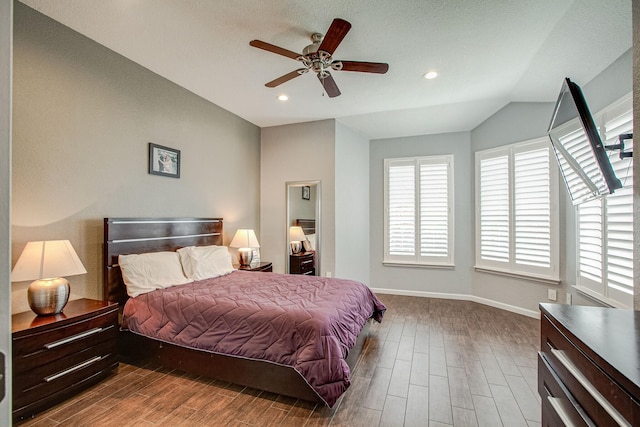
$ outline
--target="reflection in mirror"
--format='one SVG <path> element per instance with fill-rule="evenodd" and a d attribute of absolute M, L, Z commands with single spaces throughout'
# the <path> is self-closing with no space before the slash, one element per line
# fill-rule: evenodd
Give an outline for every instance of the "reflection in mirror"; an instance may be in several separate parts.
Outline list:
<path fill-rule="evenodd" d="M 320 247 L 321 225 L 320 217 L 321 195 L 320 181 L 286 182 L 287 205 L 286 232 L 287 249 L 286 254 L 286 272 L 292 274 L 320 275 L 320 264 L 321 252 Z"/>

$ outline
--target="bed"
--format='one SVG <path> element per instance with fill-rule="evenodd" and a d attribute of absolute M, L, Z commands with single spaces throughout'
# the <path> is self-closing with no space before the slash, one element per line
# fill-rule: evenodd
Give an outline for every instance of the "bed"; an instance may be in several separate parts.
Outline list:
<path fill-rule="evenodd" d="M 175 218 L 153 219 L 104 218 L 104 299 L 121 303 L 122 317 L 120 352 L 123 360 L 133 362 L 137 359 L 153 357 L 166 367 L 306 400 L 321 402 L 331 407 L 349 385 L 349 373 L 356 363 L 365 340 L 371 318 L 381 321 L 385 307 L 364 285 L 338 279 L 236 271 L 214 278 L 156 290 L 129 299 L 118 260 L 120 255 L 141 254 L 179 250 L 182 254 L 184 248 L 222 246 L 222 218 Z M 219 319 L 233 312 L 239 314 L 243 320 Z M 185 335 L 194 335 L 194 342 L 185 341 Z M 330 324 L 315 318 L 329 316 Z M 198 306 L 202 309 L 197 315 L 190 311 Z M 255 319 L 255 324 L 246 326 L 247 319 Z M 330 301 L 328 294 L 340 300 L 336 303 Z M 167 330 L 178 331 L 171 337 L 167 335 Z M 343 303 L 353 299 L 352 307 Z M 344 324 L 348 325 L 345 332 L 339 328 Z"/>

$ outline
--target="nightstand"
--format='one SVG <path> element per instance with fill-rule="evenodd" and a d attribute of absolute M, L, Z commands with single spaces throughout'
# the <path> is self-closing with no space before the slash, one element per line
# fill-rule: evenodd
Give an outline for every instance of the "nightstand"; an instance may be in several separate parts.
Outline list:
<path fill-rule="evenodd" d="M 242 266 L 236 267 L 240 270 L 259 272 L 272 272 L 273 270 L 272 266 L 272 262 L 260 262 L 259 264 L 252 266 L 251 265 L 247 266 Z"/>
<path fill-rule="evenodd" d="M 315 251 L 309 251 L 290 255 L 290 260 L 289 273 L 292 274 L 315 275 Z"/>
<path fill-rule="evenodd" d="M 68 301 L 62 313 L 49 316 L 38 316 L 30 311 L 12 315 L 13 391 L 13 420 L 23 419 L 60 402 L 85 388 L 98 382 L 107 376 L 118 366 L 117 351 L 118 317 L 118 304 L 88 299 Z"/>

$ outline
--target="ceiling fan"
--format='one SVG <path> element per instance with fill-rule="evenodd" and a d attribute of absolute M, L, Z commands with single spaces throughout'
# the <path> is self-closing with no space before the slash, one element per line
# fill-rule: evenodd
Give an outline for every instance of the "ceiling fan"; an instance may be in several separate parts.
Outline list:
<path fill-rule="evenodd" d="M 305 47 L 301 54 L 258 40 L 251 40 L 250 45 L 254 47 L 278 54 L 301 62 L 304 67 L 293 71 L 266 83 L 265 86 L 272 88 L 280 85 L 311 70 L 316 73 L 318 78 L 329 97 L 336 97 L 341 94 L 329 70 L 362 72 L 383 74 L 387 72 L 389 67 L 387 63 L 336 60 L 331 56 L 342 41 L 351 27 L 350 23 L 342 19 L 334 19 L 325 36 L 319 33 L 315 33 L 311 35 L 312 44 Z"/>

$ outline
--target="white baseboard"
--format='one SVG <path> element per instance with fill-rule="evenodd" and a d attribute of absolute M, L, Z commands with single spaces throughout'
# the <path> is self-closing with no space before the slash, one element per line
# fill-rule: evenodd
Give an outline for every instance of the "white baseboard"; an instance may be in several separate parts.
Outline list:
<path fill-rule="evenodd" d="M 541 317 L 539 312 L 508 304 L 468 294 L 459 294 L 416 291 L 379 288 L 370 288 L 375 293 L 409 296 L 446 299 L 471 301 L 486 305 L 511 312 L 538 319 Z"/>

